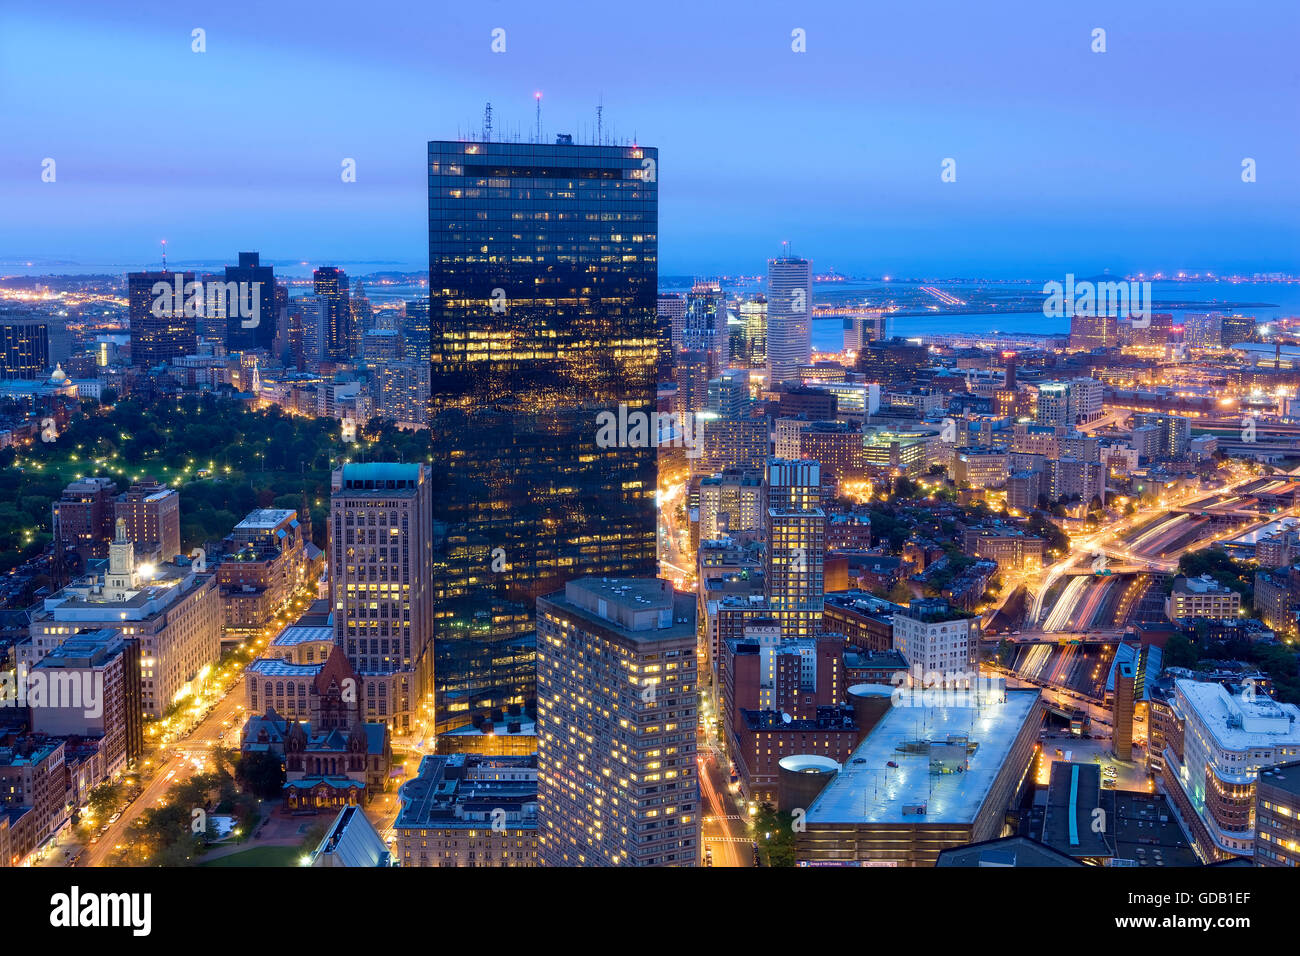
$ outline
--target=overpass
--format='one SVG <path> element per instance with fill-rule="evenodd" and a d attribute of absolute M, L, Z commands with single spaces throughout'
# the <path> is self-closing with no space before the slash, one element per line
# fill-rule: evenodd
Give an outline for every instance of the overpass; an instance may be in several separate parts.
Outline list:
<path fill-rule="evenodd" d="M 1047 631 L 1039 629 L 1024 630 L 1017 634 L 988 636 L 986 641 L 1005 640 L 1015 644 L 1114 644 L 1119 642 L 1125 634 L 1125 628 L 1116 628 L 1091 629 L 1086 632 Z"/>

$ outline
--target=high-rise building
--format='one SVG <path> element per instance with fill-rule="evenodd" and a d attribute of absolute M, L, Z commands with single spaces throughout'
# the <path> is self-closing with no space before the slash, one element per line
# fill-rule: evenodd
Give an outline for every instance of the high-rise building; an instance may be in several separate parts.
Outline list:
<path fill-rule="evenodd" d="M 726 297 L 717 282 L 700 281 L 695 283 L 686 298 L 686 310 L 683 334 L 684 350 L 706 352 L 710 360 L 710 378 L 728 367 L 730 356 L 729 331 L 727 321 Z"/>
<path fill-rule="evenodd" d="M 856 370 L 864 374 L 866 382 L 886 385 L 902 385 L 915 384 L 922 376 L 922 372 L 929 366 L 929 353 L 927 347 L 899 338 L 893 338 L 874 342 L 870 342 L 860 349 L 857 356 Z"/>
<path fill-rule="evenodd" d="M 81 700 L 55 698 L 31 709 L 33 732 L 53 736 L 74 736 L 99 739 L 105 777 L 113 777 L 143 756 L 143 716 L 141 696 L 141 663 L 139 642 L 111 628 L 71 636 L 42 659 L 32 671 L 32 680 L 48 687 L 62 686 L 82 689 Z"/>
<path fill-rule="evenodd" d="M 152 367 L 177 357 L 193 354 L 196 348 L 198 315 L 203 309 L 187 289 L 196 281 L 194 272 L 147 271 L 128 274 L 128 309 L 132 364 L 138 367 Z"/>
<path fill-rule="evenodd" d="M 1134 430 L 1152 425 L 1160 430 L 1154 457 L 1169 459 L 1178 459 L 1186 455 L 1190 439 L 1191 419 L 1175 415 L 1152 413 L 1133 414 L 1131 423 Z"/>
<path fill-rule="evenodd" d="M 1115 668 L 1112 716 L 1114 729 L 1113 740 L 1113 750 L 1117 759 L 1126 762 L 1131 759 L 1133 740 L 1133 725 L 1136 679 L 1136 669 L 1132 660 L 1118 661 Z"/>
<path fill-rule="evenodd" d="M 26 312 L 0 311 L 0 379 L 42 379 L 51 366 L 50 333 L 49 323 L 43 318 Z"/>
<path fill-rule="evenodd" d="M 1040 425 L 1067 426 L 1072 424 L 1070 413 L 1070 385 L 1064 382 L 1046 382 L 1038 385 L 1036 413 L 1035 418 Z"/>
<path fill-rule="evenodd" d="M 339 267 L 319 267 L 313 272 L 314 294 L 325 300 L 325 323 L 326 337 L 323 350 L 324 356 L 331 361 L 345 361 L 357 354 L 356 341 L 357 333 L 351 306 L 347 275 Z"/>
<path fill-rule="evenodd" d="M 708 405 L 708 386 L 712 379 L 710 374 L 713 364 L 710 354 L 705 351 L 681 351 L 676 355 L 675 370 L 676 383 L 675 410 L 682 421 L 687 421 L 686 417 L 706 409 Z"/>
<path fill-rule="evenodd" d="M 1233 315 L 1220 318 L 1220 342 L 1225 348 L 1241 342 L 1254 342 L 1258 340 L 1258 333 L 1256 320 L 1250 316 Z"/>
<path fill-rule="evenodd" d="M 599 423 L 607 415 L 654 413 L 656 394 L 657 150 L 645 147 L 575 145 L 565 137 L 556 143 L 429 142 L 430 307 L 434 454 L 443 467 L 435 502 L 438 576 L 436 706 L 438 732 L 466 725 L 477 715 L 511 705 L 530 704 L 536 695 L 530 645 L 535 599 L 582 575 L 645 577 L 656 572 L 656 447 L 608 441 Z"/>
<path fill-rule="evenodd" d="M 70 483 L 64 490 L 62 496 L 52 506 L 54 540 L 61 551 L 75 550 L 83 561 L 93 558 L 101 558 L 107 555 L 108 543 L 114 534 L 116 483 L 105 477 L 90 477 Z"/>
<path fill-rule="evenodd" d="M 886 317 L 884 313 L 869 312 L 865 314 L 848 316 L 843 321 L 843 332 L 844 348 L 859 351 L 873 341 L 883 341 L 886 337 Z"/>
<path fill-rule="evenodd" d="M 406 300 L 401 324 L 404 353 L 406 359 L 428 363 L 430 359 L 429 303 L 427 299 Z"/>
<path fill-rule="evenodd" d="M 115 519 L 125 522 L 127 539 L 133 543 L 137 556 L 151 555 L 162 562 L 171 562 L 181 551 L 180 524 L 180 505 L 178 492 L 149 478 L 131 484 L 127 492 L 117 497 L 114 506 Z"/>
<path fill-rule="evenodd" d="M 329 358 L 331 304 L 325 296 L 310 295 L 291 299 L 289 305 L 289 318 L 291 325 L 290 347 L 300 368 L 307 368 Z"/>
<path fill-rule="evenodd" d="M 700 796 L 696 764 L 697 711 L 695 601 L 663 580 L 587 577 L 568 582 L 563 590 L 538 600 L 538 863 L 547 866 L 693 866 L 698 862 Z"/>
<path fill-rule="evenodd" d="M 240 314 L 248 309 L 226 309 L 224 339 L 227 349 L 233 351 L 259 348 L 269 350 L 273 349 L 277 333 L 279 317 L 276 299 L 276 286 L 273 267 L 261 265 L 259 252 L 239 252 L 238 266 L 225 266 L 225 283 L 246 283 L 247 294 L 240 297 L 241 304 L 256 303 L 255 317 Z M 228 295 L 221 297 L 220 302 L 228 303 L 232 300 Z"/>
<path fill-rule="evenodd" d="M 1116 315 L 1083 315 L 1075 314 L 1070 318 L 1069 348 L 1088 350 L 1101 348 L 1109 349 L 1118 347 L 1119 324 Z"/>
<path fill-rule="evenodd" d="M 768 313 L 767 298 L 761 294 L 740 303 L 738 309 L 741 324 L 740 333 L 741 345 L 739 359 L 741 364 L 757 369 L 765 369 L 767 361 L 767 341 Z"/>
<path fill-rule="evenodd" d="M 824 608 L 825 513 L 821 506 L 821 468 L 817 461 L 773 459 L 767 462 L 765 474 L 765 492 L 767 508 L 765 564 L 765 594 L 770 616 L 779 622 L 785 638 L 812 638 L 819 630 Z"/>
<path fill-rule="evenodd" d="M 813 303 L 812 266 L 810 260 L 794 257 L 783 257 L 768 260 L 768 307 L 766 348 L 768 388 L 774 389 L 787 380 L 798 380 L 798 367 L 811 362 L 811 315 Z"/>
<path fill-rule="evenodd" d="M 354 284 L 349 306 L 351 314 L 350 337 L 350 352 L 354 357 L 362 354 L 362 337 L 374 327 L 375 315 L 362 283 L 359 278 Z"/>
<path fill-rule="evenodd" d="M 1256 786 L 1255 809 L 1256 833 L 1254 861 L 1257 866 L 1277 866 L 1300 867 L 1300 761 L 1292 761 L 1260 770 Z"/>
<path fill-rule="evenodd" d="M 432 580 L 430 531 L 432 519 L 431 469 L 423 464 L 351 463 L 333 471 L 332 482 L 329 547 L 335 643 L 341 647 L 364 687 L 356 689 L 365 720 L 408 732 L 426 713 L 432 678 Z"/>
<path fill-rule="evenodd" d="M 686 322 L 686 302 L 685 297 L 677 293 L 660 293 L 657 297 L 657 315 L 668 319 L 670 330 L 670 343 L 674 353 L 682 349 Z"/>
<path fill-rule="evenodd" d="M 429 402 L 430 364 L 426 361 L 406 360 L 388 362 L 371 371 L 378 387 L 376 414 L 383 418 L 391 420 L 403 426 L 422 428 L 428 425 Z"/>
<path fill-rule="evenodd" d="M 726 471 L 702 479 L 700 483 L 699 526 L 700 541 L 736 535 L 760 532 L 764 526 L 763 487 L 760 474 L 750 471 Z"/>

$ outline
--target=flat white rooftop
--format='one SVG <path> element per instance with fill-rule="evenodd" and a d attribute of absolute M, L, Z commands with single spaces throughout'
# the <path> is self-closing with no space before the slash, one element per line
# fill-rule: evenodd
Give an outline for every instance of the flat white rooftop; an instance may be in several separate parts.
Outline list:
<path fill-rule="evenodd" d="M 1294 705 L 1279 703 L 1258 690 L 1253 700 L 1231 694 L 1218 683 L 1180 679 L 1175 682 L 1177 693 L 1223 749 L 1230 751 L 1245 751 L 1249 749 L 1300 746 L 1300 709 Z"/>
<path fill-rule="evenodd" d="M 907 706 L 921 694 L 902 694 L 902 706 L 894 706 L 843 764 L 841 772 L 808 807 L 805 822 L 853 824 L 973 823 L 1013 745 L 1040 698 L 1037 690 L 1006 690 L 1004 695 L 992 696 L 973 706 Z M 960 773 L 931 774 L 928 753 L 905 753 L 898 747 L 924 739 L 943 745 L 950 735 L 965 735 L 976 748 L 968 759 L 968 769 Z M 926 806 L 926 814 L 903 813 L 905 807 Z"/>
<path fill-rule="evenodd" d="M 277 527 L 282 523 L 296 517 L 296 511 L 289 509 L 258 509 L 251 512 L 235 526 L 239 529 L 252 530 L 269 530 Z"/>

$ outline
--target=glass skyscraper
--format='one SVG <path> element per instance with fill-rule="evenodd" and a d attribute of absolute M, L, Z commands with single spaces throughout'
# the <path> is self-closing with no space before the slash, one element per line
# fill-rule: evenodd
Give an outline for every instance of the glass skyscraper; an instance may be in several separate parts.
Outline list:
<path fill-rule="evenodd" d="M 655 396 L 657 258 L 657 150 L 643 147 L 574 145 L 564 136 L 556 143 L 429 142 L 431 432 L 434 451 L 435 635 L 434 710 L 439 733 L 500 712 L 535 704 L 535 600 L 580 576 L 642 577 L 656 574 L 655 447 L 599 447 L 600 412 L 653 413 Z"/>

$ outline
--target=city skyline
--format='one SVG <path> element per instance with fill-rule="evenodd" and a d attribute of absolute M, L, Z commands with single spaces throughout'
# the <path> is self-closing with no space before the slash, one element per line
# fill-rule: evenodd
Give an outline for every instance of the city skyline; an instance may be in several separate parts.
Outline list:
<path fill-rule="evenodd" d="M 456 869 L 513 916 L 508 868 L 785 868 L 808 899 L 863 889 L 894 918 L 916 921 L 958 876 L 933 873 L 912 893 L 895 869 L 987 869 L 1020 903 L 993 930 L 1255 929 L 1289 920 L 1272 868 L 1300 868 L 1300 136 L 1290 118 L 1300 81 L 1291 56 L 1300 10 L 1282 0 L 1099 2 L 924 0 L 883 8 L 855 3 L 611 6 L 591 0 L 491 0 L 465 8 L 142 0 L 128 8 L 61 0 L 0 18 L 0 645 L 0 868 L 18 924 L 192 937 L 196 919 L 240 887 L 282 898 L 288 868 L 332 869 L 316 890 L 377 899 L 376 920 L 263 906 L 251 932 L 285 923 L 382 946 L 396 915 L 431 913 L 428 869 Z M 594 907 L 537 900 L 509 928 L 544 941 L 551 915 L 589 931 L 587 909 L 659 920 L 680 897 L 621 887 Z M 1054 907 L 1041 898 L 1042 868 L 1069 869 Z M 704 906 L 730 929 L 754 907 Z"/>
<path fill-rule="evenodd" d="M 258 13 L 263 27 L 292 26 L 274 55 L 248 31 L 248 14 L 169 5 L 125 17 L 78 4 L 78 19 L 58 23 L 60 72 L 39 80 L 53 25 L 41 14 L 5 12 L 0 36 L 6 78 L 0 97 L 14 128 L 0 152 L 0 174 L 16 233 L 0 229 L 0 261 L 151 262 L 165 237 L 181 261 L 220 256 L 225 248 L 260 248 L 267 260 L 374 261 L 419 268 L 421 239 L 409 212 L 422 189 L 417 160 L 427 139 L 480 133 L 484 103 L 494 104 L 496 138 L 531 138 L 536 92 L 542 92 L 542 141 L 564 132 L 591 142 L 602 102 L 604 135 L 655 143 L 662 152 L 664 274 L 753 272 L 787 240 L 795 253 L 845 273 L 1010 277 L 1034 273 L 1210 270 L 1218 272 L 1295 270 L 1300 249 L 1296 130 L 1274 120 L 1296 90 L 1282 43 L 1298 14 L 1285 4 L 1263 4 L 1238 21 L 1214 3 L 1180 4 L 1178 19 L 1104 3 L 1079 12 L 1046 11 L 1031 3 L 1008 4 L 990 16 L 947 2 L 926 13 L 893 8 L 868 14 L 847 3 L 791 15 L 763 9 L 745 17 L 691 9 L 691 31 L 674 30 L 672 13 L 607 22 L 584 3 L 560 26 L 510 3 L 448 20 L 398 9 L 354 23 L 344 43 L 294 5 Z M 169 96 L 198 96 L 204 107 L 167 111 L 167 120 L 127 138 L 112 135 L 117 102 L 156 95 L 159 69 L 167 74 Z M 312 135 L 283 113 L 307 75 L 337 77 L 330 108 L 303 114 Z M 414 54 L 384 42 L 396 27 L 408 35 L 445 37 L 442 55 L 413 66 Z M 612 68 L 637 54 L 675 67 L 646 75 Z M 191 30 L 204 29 L 205 53 L 191 52 Z M 1091 52 L 1096 28 L 1106 29 L 1106 53 Z M 42 182 L 43 160 L 56 160 L 57 180 Z M 1242 182 L 1244 159 L 1257 163 L 1257 181 Z M 274 104 L 260 114 L 239 111 L 251 100 Z M 355 161 L 355 182 L 341 181 L 343 160 Z M 492 53 L 495 29 L 504 29 L 504 52 Z M 941 180 L 948 159 L 955 160 L 955 182 Z M 707 80 L 712 96 L 688 96 Z"/>

